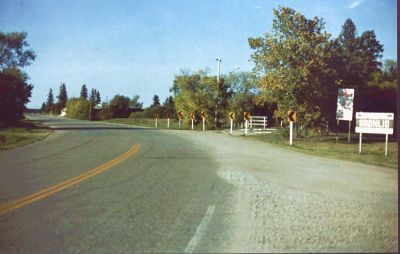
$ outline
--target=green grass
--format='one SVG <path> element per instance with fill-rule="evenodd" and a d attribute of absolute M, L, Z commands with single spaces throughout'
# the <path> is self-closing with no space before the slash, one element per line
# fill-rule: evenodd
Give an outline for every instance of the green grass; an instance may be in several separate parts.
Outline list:
<path fill-rule="evenodd" d="M 398 144 L 393 138 L 388 144 L 388 157 L 385 157 L 385 136 L 383 135 L 371 137 L 366 134 L 363 135 L 362 152 L 363 153 L 359 154 L 359 143 L 358 134 L 353 134 L 351 138 L 351 142 L 347 144 L 347 136 L 343 134 L 337 143 L 334 135 L 326 136 L 315 136 L 311 137 L 294 139 L 291 148 L 289 145 L 289 138 L 283 138 L 279 131 L 277 131 L 271 134 L 247 136 L 246 138 L 255 139 L 291 149 L 308 154 L 331 158 L 357 162 L 374 165 L 392 168 L 397 168 L 398 162 Z"/>
<path fill-rule="evenodd" d="M 41 140 L 45 138 L 50 134 L 50 130 L 45 126 L 39 124 L 39 123 L 27 120 L 23 120 L 13 125 L 7 124 L 2 124 L 0 127 L 0 150 L 6 150 L 30 144 Z"/>
<path fill-rule="evenodd" d="M 155 126 L 155 119 L 147 118 L 112 118 L 114 119 L 103 120 L 107 122 L 126 124 L 130 125 L 134 125 L 154 128 Z M 157 128 L 160 129 L 167 129 L 167 119 L 158 119 L 157 122 Z M 168 129 L 179 129 L 179 124 L 178 120 L 174 119 L 170 119 L 170 128 Z M 181 123 L 181 128 L 182 130 L 186 129 L 187 130 L 191 129 L 191 125 L 186 125 L 188 124 Z M 202 130 L 202 124 L 201 122 L 197 125 L 198 126 L 194 125 L 194 129 L 197 130 Z M 211 128 L 210 126 L 206 126 L 206 128 Z"/>

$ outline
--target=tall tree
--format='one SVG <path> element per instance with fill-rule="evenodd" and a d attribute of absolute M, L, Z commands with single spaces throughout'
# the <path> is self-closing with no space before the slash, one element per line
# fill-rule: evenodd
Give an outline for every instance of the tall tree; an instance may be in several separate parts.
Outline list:
<path fill-rule="evenodd" d="M 92 87 L 91 92 L 89 98 L 92 103 L 95 104 L 96 100 L 97 90 L 93 88 Z"/>
<path fill-rule="evenodd" d="M 47 112 L 53 112 L 54 110 L 54 98 L 52 88 L 50 88 L 47 98 L 46 105 Z"/>
<path fill-rule="evenodd" d="M 42 103 L 42 105 L 40 109 L 40 112 L 43 113 L 46 111 L 46 107 L 45 103 Z"/>
<path fill-rule="evenodd" d="M 85 99 L 85 101 L 88 97 L 88 91 L 86 85 L 87 84 L 83 84 L 81 88 L 80 97 L 81 99 Z"/>
<path fill-rule="evenodd" d="M 138 109 L 142 109 L 143 105 L 143 103 L 139 102 L 140 96 L 138 95 L 134 95 L 130 101 L 129 104 L 130 107 Z"/>
<path fill-rule="evenodd" d="M 29 100 L 33 86 L 27 82 L 30 77 L 20 69 L 31 64 L 35 59 L 36 56 L 33 50 L 25 48 L 30 46 L 26 40 L 27 34 L 26 32 L 18 33 L 5 33 L 0 32 L 0 122 L 15 122 L 23 117 L 23 113 Z"/>
<path fill-rule="evenodd" d="M 95 98 L 96 105 L 100 104 L 101 102 L 100 92 L 98 91 L 96 91 L 96 100 Z"/>
<path fill-rule="evenodd" d="M 65 83 L 62 83 L 59 90 L 59 95 L 57 96 L 58 102 L 58 106 L 61 111 L 65 107 L 68 100 L 67 92 Z"/>
<path fill-rule="evenodd" d="M 317 17 L 310 19 L 290 8 L 284 7 L 280 7 L 274 10 L 274 15 L 272 33 L 266 33 L 265 37 L 249 38 L 250 47 L 255 51 L 252 55 L 252 59 L 255 63 L 255 73 L 259 79 L 257 85 L 260 90 L 259 102 L 277 102 L 278 109 L 274 116 L 286 119 L 287 111 L 291 110 L 295 110 L 306 125 L 313 123 L 319 120 L 321 116 L 321 106 L 324 102 L 321 99 L 326 91 L 325 86 L 330 85 L 329 82 L 325 83 L 325 81 L 332 71 L 326 65 L 326 54 L 329 44 L 329 35 L 324 30 L 324 24 L 323 20 Z"/>
<path fill-rule="evenodd" d="M 157 107 L 155 106 L 160 106 L 160 100 L 158 95 L 154 95 L 153 100 L 153 102 L 152 106 Z"/>
<path fill-rule="evenodd" d="M 33 85 L 27 83 L 28 77 L 25 73 L 16 68 L 7 68 L 0 71 L 0 122 L 14 122 L 22 118 L 26 103 L 28 103 L 31 92 L 33 88 Z"/>
<path fill-rule="evenodd" d="M 13 67 L 16 68 L 22 68 L 31 64 L 31 62 L 35 60 L 36 54 L 32 49 L 24 49 L 29 46 L 28 42 L 26 41 L 27 33 L 25 32 L 18 33 L 14 32 L 5 34 L 0 31 L 0 69 L 9 68 Z"/>
<path fill-rule="evenodd" d="M 376 38 L 374 31 L 364 31 L 361 36 L 357 36 L 357 28 L 351 19 L 347 19 L 342 27 L 342 30 L 337 39 L 335 39 L 334 43 L 336 50 L 336 58 L 338 58 L 333 67 L 337 72 L 341 82 L 340 81 L 342 87 L 354 88 L 357 90 L 361 89 L 362 90 L 366 88 L 368 82 L 372 77 L 372 73 L 379 71 L 381 64 L 378 59 L 382 57 L 383 47 Z"/>

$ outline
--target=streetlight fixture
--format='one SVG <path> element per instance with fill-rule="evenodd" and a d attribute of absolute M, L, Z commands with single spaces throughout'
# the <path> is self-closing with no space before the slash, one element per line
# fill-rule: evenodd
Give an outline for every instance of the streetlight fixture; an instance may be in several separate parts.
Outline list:
<path fill-rule="evenodd" d="M 217 80 L 217 87 L 216 92 L 217 90 L 216 95 L 217 93 L 216 99 L 215 116 L 215 126 L 217 129 L 217 120 L 218 122 L 217 116 L 218 100 L 218 94 L 220 79 L 220 64 L 222 60 L 220 59 L 222 58 L 216 58 L 216 60 L 218 63 L 218 68 L 217 66 L 218 71 Z"/>

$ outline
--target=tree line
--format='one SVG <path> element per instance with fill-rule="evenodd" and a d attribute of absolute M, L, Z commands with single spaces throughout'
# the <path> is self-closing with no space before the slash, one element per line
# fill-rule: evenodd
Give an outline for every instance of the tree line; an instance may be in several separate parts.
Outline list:
<path fill-rule="evenodd" d="M 66 85 L 62 82 L 56 102 L 51 88 L 47 100 L 42 106 L 42 112 L 58 114 L 66 106 L 68 115 L 74 118 L 95 120 L 119 117 L 166 117 L 177 117 L 177 111 L 183 111 L 184 121 L 190 122 L 189 115 L 193 113 L 201 120 L 200 113 L 205 112 L 207 121 L 217 127 L 224 126 L 228 121 L 228 112 L 236 112 L 236 123 L 243 121 L 243 112 L 250 112 L 254 115 L 268 116 L 269 125 L 285 121 L 288 111 L 296 111 L 301 125 L 305 128 L 311 127 L 318 128 L 327 124 L 335 125 L 335 117 L 338 88 L 355 88 L 354 111 L 389 112 L 396 113 L 397 64 L 396 60 L 386 60 L 381 62 L 383 46 L 377 39 L 374 31 L 364 31 L 359 35 L 356 26 L 350 18 L 346 20 L 339 35 L 334 39 L 326 30 L 323 19 L 316 17 L 309 19 L 302 14 L 288 7 L 280 7 L 273 10 L 274 17 L 271 31 L 259 37 L 249 37 L 248 42 L 253 52 L 250 57 L 255 66 L 252 72 L 232 71 L 219 77 L 210 74 L 208 69 L 195 71 L 183 70 L 175 76 L 170 90 L 171 94 L 161 105 L 159 96 L 154 95 L 152 105 L 143 109 L 143 103 L 139 102 L 140 96 L 135 94 L 132 98 L 122 95 L 117 95 L 108 103 L 102 102 L 99 91 L 93 88 L 89 96 L 86 85 L 82 85 L 80 98 L 68 98 Z M 33 50 L 23 50 L 30 45 L 26 41 L 26 33 L 18 33 L 4 34 L 0 33 L 1 50 L 0 67 L 0 90 L 0 113 L 1 119 L 20 119 L 30 96 L 33 85 L 27 83 L 28 77 L 21 69 L 36 59 Z"/>

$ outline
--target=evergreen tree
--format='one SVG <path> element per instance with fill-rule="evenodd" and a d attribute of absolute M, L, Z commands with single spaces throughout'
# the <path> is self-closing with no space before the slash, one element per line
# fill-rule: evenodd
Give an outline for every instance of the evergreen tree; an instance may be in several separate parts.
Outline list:
<path fill-rule="evenodd" d="M 80 97 L 81 99 L 85 99 L 85 101 L 88 97 L 88 91 L 85 84 L 83 84 L 81 88 Z"/>
<path fill-rule="evenodd" d="M 101 99 L 99 91 L 96 91 L 96 100 L 95 98 L 96 105 L 101 103 Z"/>
<path fill-rule="evenodd" d="M 154 95 L 153 99 L 153 103 L 152 106 L 160 106 L 160 100 L 158 95 Z"/>
<path fill-rule="evenodd" d="M 58 106 L 61 111 L 64 107 L 65 108 L 68 98 L 67 95 L 66 87 L 65 83 L 62 83 L 60 87 L 59 95 L 57 96 L 58 102 Z"/>
<path fill-rule="evenodd" d="M 47 99 L 46 104 L 46 112 L 53 112 L 54 110 L 54 98 L 52 90 L 52 88 L 50 88 Z"/>
<path fill-rule="evenodd" d="M 40 112 L 43 113 L 46 111 L 46 107 L 45 103 L 42 103 L 42 105 L 40 109 Z"/>
<path fill-rule="evenodd" d="M 90 97 L 89 95 L 90 101 L 94 104 L 96 102 L 96 98 L 97 90 L 93 88 L 91 90 Z"/>

